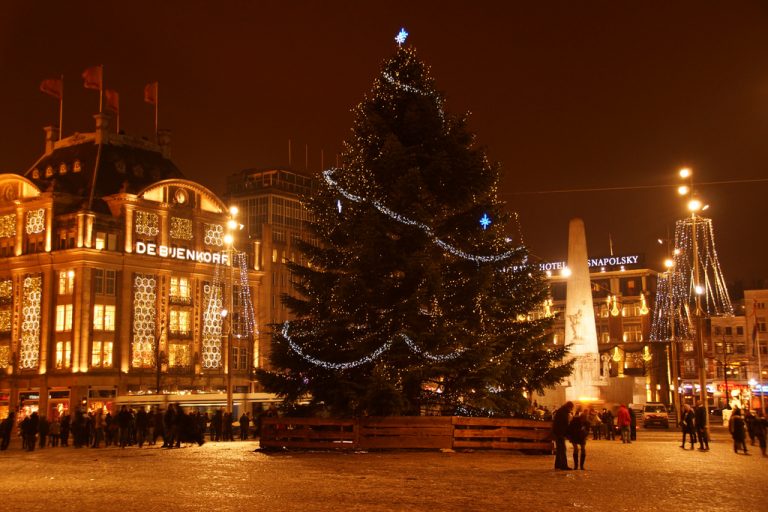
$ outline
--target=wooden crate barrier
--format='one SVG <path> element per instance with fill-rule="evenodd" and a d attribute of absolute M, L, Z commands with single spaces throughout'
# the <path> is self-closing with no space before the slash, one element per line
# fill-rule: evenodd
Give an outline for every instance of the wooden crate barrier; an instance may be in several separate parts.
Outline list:
<path fill-rule="evenodd" d="M 472 449 L 493 450 L 552 451 L 552 442 L 549 438 L 551 429 L 551 422 L 511 418 L 490 418 L 423 416 L 405 417 L 366 417 L 354 419 L 300 418 L 264 418 L 262 424 L 261 447 L 269 449 L 365 450 L 390 449 Z"/>

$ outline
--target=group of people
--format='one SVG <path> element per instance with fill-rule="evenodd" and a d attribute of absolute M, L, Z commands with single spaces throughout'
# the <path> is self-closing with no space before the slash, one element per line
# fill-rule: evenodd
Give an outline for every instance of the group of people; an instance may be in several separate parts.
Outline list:
<path fill-rule="evenodd" d="M 763 457 L 768 457 L 766 450 L 766 438 L 768 434 L 768 422 L 763 411 L 761 411 L 756 415 L 748 410 L 743 411 L 736 406 L 732 412 L 729 421 L 728 428 L 733 440 L 733 447 L 736 454 L 741 448 L 744 454 L 747 454 L 746 440 L 747 436 L 750 438 L 751 445 L 754 446 L 757 439 Z"/>
<path fill-rule="evenodd" d="M 23 450 L 32 451 L 36 448 L 69 446 L 70 440 L 75 448 L 88 447 L 96 448 L 114 446 L 124 447 L 134 445 L 141 448 L 144 444 L 155 445 L 161 437 L 165 448 L 178 448 L 183 443 L 203 444 L 207 432 L 211 441 L 234 441 L 233 414 L 220 408 L 212 413 L 195 411 L 187 412 L 175 404 L 169 404 L 165 411 L 153 406 L 149 411 L 143 406 L 134 410 L 124 404 L 115 415 L 98 408 L 88 412 L 78 408 L 71 415 L 66 413 L 50 420 L 34 411 L 17 424 L 16 413 L 12 411 L 0 423 L 0 450 L 7 449 L 15 431 L 21 436 Z M 252 431 L 254 439 L 259 436 L 261 417 L 270 415 L 273 407 L 251 419 L 250 413 L 243 413 L 238 420 L 240 441 L 248 439 Z M 255 429 L 251 429 L 252 422 Z"/>
<path fill-rule="evenodd" d="M 574 402 L 568 401 L 554 412 L 552 432 L 556 447 L 555 470 L 585 469 L 587 439 L 592 432 L 593 439 L 614 439 L 614 417 L 612 412 L 604 408 L 600 414 L 593 407 L 585 407 L 574 410 Z M 631 443 L 632 439 L 633 414 L 627 406 L 623 404 L 618 408 L 616 425 L 621 435 L 622 443 Z M 572 448 L 573 467 L 569 467 L 566 449 L 566 440 L 571 442 Z"/>
<path fill-rule="evenodd" d="M 709 437 L 707 427 L 707 411 L 700 400 L 696 404 L 695 410 L 689 404 L 684 404 L 681 414 L 680 422 L 682 433 L 682 442 L 680 447 L 686 449 L 686 438 L 690 439 L 690 447 L 693 451 L 698 438 L 699 445 L 699 449 L 703 451 L 709 450 Z"/>

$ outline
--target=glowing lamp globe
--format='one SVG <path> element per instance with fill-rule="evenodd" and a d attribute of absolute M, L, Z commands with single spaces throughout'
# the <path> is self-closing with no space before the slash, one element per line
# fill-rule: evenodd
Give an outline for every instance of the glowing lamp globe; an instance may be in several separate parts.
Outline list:
<path fill-rule="evenodd" d="M 679 171 L 679 176 L 682 178 L 689 178 L 692 174 L 691 170 L 688 168 L 681 168 Z"/>
<path fill-rule="evenodd" d="M 693 199 L 689 201 L 687 206 L 689 211 L 694 212 L 701 210 L 702 206 L 703 206 L 701 201 L 697 199 Z"/>

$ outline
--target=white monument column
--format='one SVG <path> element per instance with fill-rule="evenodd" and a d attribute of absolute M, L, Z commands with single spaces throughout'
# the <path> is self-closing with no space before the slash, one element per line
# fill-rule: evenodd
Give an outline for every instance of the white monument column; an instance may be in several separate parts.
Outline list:
<path fill-rule="evenodd" d="M 582 402 L 600 400 L 600 385 L 599 356 L 590 277 L 589 271 L 585 227 L 582 219 L 574 218 L 569 222 L 568 263 L 570 274 L 567 278 L 565 320 L 565 342 L 570 348 L 570 355 L 575 358 L 574 370 L 570 380 L 570 386 L 566 388 L 566 400 Z"/>

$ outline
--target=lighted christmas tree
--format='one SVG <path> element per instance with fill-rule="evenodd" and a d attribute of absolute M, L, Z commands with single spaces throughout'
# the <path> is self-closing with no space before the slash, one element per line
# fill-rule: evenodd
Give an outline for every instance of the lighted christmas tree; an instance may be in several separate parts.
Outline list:
<path fill-rule="evenodd" d="M 300 244 L 308 265 L 289 264 L 299 298 L 283 297 L 296 319 L 275 328 L 271 361 L 274 371 L 259 371 L 258 378 L 268 391 L 275 392 L 291 403 L 303 398 L 330 408 L 336 414 L 358 415 L 419 414 L 427 409 L 443 413 L 511 414 L 525 407 L 524 392 L 554 385 L 570 373 L 570 365 L 561 363 L 565 351 L 546 342 L 549 318 L 530 318 L 529 313 L 540 310 L 548 294 L 542 274 L 526 264 L 527 252 L 504 235 L 509 219 L 496 195 L 500 172 L 474 144 L 474 136 L 466 129 L 466 119 L 449 115 L 428 71 L 412 48 L 399 46 L 394 56 L 385 62 L 368 96 L 356 108 L 352 135 L 345 145 L 342 168 L 325 171 L 318 192 L 305 201 L 314 219 L 312 227 L 318 245 Z"/>

